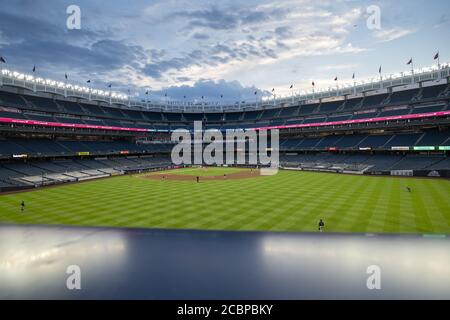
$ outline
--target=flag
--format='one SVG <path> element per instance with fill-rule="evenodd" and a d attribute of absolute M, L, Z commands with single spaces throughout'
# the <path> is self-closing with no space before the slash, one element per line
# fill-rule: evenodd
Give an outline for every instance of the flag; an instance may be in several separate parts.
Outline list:
<path fill-rule="evenodd" d="M 435 54 L 434 59 L 435 60 L 439 59 L 439 51 Z"/>
<path fill-rule="evenodd" d="M 412 64 L 413 61 L 411 57 L 410 60 L 405 64 L 409 65 Z"/>
<path fill-rule="evenodd" d="M 66 73 L 65 75 L 65 79 L 67 80 L 68 79 L 68 75 Z"/>
<path fill-rule="evenodd" d="M 334 79 L 334 81 L 337 81 L 338 79 L 337 75 Z"/>
<path fill-rule="evenodd" d="M 32 72 L 35 72 L 36 71 L 36 67 L 34 66 L 32 70 Z"/>
<path fill-rule="evenodd" d="M 291 90 L 293 87 L 293 83 L 290 87 Z"/>
<path fill-rule="evenodd" d="M 312 86 L 315 86 L 315 82 L 313 80 L 312 82 Z"/>
<path fill-rule="evenodd" d="M 2 57 L 0 55 L 0 62 L 2 63 L 6 63 L 6 60 Z"/>

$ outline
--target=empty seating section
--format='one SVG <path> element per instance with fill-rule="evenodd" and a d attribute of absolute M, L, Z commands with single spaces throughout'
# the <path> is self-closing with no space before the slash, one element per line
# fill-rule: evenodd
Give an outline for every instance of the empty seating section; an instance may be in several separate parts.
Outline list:
<path fill-rule="evenodd" d="M 26 116 L 21 112 L 13 112 L 1 111 L 0 109 L 0 117 L 8 118 L 21 119 L 26 119 Z"/>
<path fill-rule="evenodd" d="M 446 145 L 450 145 L 450 131 L 443 131 L 434 130 L 430 131 L 427 131 L 424 135 L 416 144 L 418 146 L 435 146 Z"/>
<path fill-rule="evenodd" d="M 86 114 L 85 113 L 79 104 L 75 102 L 68 101 L 56 100 L 55 102 L 65 111 L 70 114 L 82 115 Z"/>
<path fill-rule="evenodd" d="M 21 154 L 48 156 L 74 155 L 80 152 L 89 152 L 93 154 L 104 154 L 119 153 L 124 151 L 140 153 L 149 152 L 170 151 L 172 147 L 172 144 L 159 143 L 160 144 L 138 144 L 126 141 L 70 141 L 58 140 L 36 139 L 10 139 L 6 140 L 0 140 L 0 157 L 10 157 L 13 155 Z"/>
<path fill-rule="evenodd" d="M 139 121 L 144 120 L 143 116 L 142 116 L 141 112 L 132 110 L 118 110 L 124 115 L 126 119 L 132 120 L 136 120 Z M 111 110 L 113 110 L 113 108 L 108 108 Z"/>
<path fill-rule="evenodd" d="M 403 109 L 387 110 L 381 112 L 378 116 L 381 117 L 396 116 L 409 114 L 410 113 L 410 109 L 408 108 Z"/>
<path fill-rule="evenodd" d="M 191 122 L 198 121 L 202 121 L 204 120 L 203 115 L 203 113 L 184 113 L 183 116 L 186 121 Z"/>
<path fill-rule="evenodd" d="M 287 139 L 281 139 L 280 144 L 280 150 L 290 149 L 291 150 L 295 148 L 298 150 L 314 148 L 315 149 L 325 149 L 333 147 L 339 150 L 344 149 L 350 149 L 359 150 L 360 148 L 383 149 L 390 149 L 393 147 L 408 147 L 412 148 L 415 146 L 429 146 L 436 147 L 442 145 L 450 145 L 450 130 L 443 131 L 429 130 L 424 133 L 389 134 L 379 135 L 359 134 L 337 135 L 330 135 L 319 138 L 317 137 L 310 137 Z"/>
<path fill-rule="evenodd" d="M 304 139 L 303 139 L 297 147 L 297 148 L 302 149 L 313 149 L 322 138 L 306 138 Z"/>
<path fill-rule="evenodd" d="M 371 165 L 369 171 L 381 171 L 388 170 L 403 158 L 399 155 L 373 155 L 365 162 Z"/>
<path fill-rule="evenodd" d="M 41 121 L 46 122 L 56 122 L 54 118 L 50 116 L 39 115 L 35 114 L 28 114 L 27 117 L 31 120 Z"/>
<path fill-rule="evenodd" d="M 446 85 L 436 85 L 438 86 L 433 86 L 423 87 L 422 90 L 421 95 L 421 99 L 433 99 L 440 96 L 441 93 L 446 89 Z"/>
<path fill-rule="evenodd" d="M 247 120 L 245 121 L 252 120 L 258 120 L 261 115 L 261 111 L 246 111 L 244 114 L 243 120 Z"/>
<path fill-rule="evenodd" d="M 314 147 L 317 149 L 324 149 L 332 147 L 335 147 L 338 142 L 342 139 L 342 136 L 327 136 L 320 140 L 320 142 Z"/>
<path fill-rule="evenodd" d="M 298 115 L 302 115 L 306 116 L 312 114 L 318 106 L 319 105 L 314 104 L 312 105 L 304 105 L 300 106 Z"/>
<path fill-rule="evenodd" d="M 428 167 L 429 170 L 446 170 L 450 169 L 450 157 L 446 157 L 446 158 L 441 159 L 441 161 L 439 161 L 433 164 Z"/>
<path fill-rule="evenodd" d="M 415 170 L 426 169 L 436 163 L 440 162 L 443 158 L 442 156 L 420 155 L 407 155 L 392 166 L 391 165 L 390 170 Z"/>
<path fill-rule="evenodd" d="M 369 96 L 336 101 L 271 108 L 260 110 L 254 110 L 204 113 L 204 112 L 191 113 L 149 111 L 135 107 L 130 108 L 109 106 L 104 103 L 75 102 L 72 97 L 67 101 L 61 97 L 51 98 L 40 97 L 33 94 L 17 94 L 0 91 L 0 113 L 0 117 L 20 119 L 28 119 L 48 122 L 59 121 L 65 123 L 115 126 L 117 127 L 124 126 L 135 128 L 147 128 L 151 129 L 158 125 L 160 130 L 168 130 L 192 124 L 193 121 L 200 121 L 218 123 L 215 127 L 227 128 L 262 127 L 268 125 L 275 125 L 309 123 L 328 121 L 358 120 L 372 118 L 434 112 L 450 109 L 450 103 L 442 98 L 450 98 L 450 87 L 446 84 L 417 89 L 402 90 L 390 93 L 367 95 Z M 435 105 L 423 106 L 420 99 L 424 99 L 428 103 L 432 103 L 429 99 L 439 99 Z M 21 112 L 17 113 L 6 110 L 1 110 L 1 107 L 16 107 Z M 357 110 L 367 110 L 372 112 L 364 113 Z M 395 108 L 396 105 L 405 106 L 404 108 Z M 124 121 L 129 121 L 126 125 Z"/>
<path fill-rule="evenodd" d="M 342 137 L 335 145 L 338 149 L 348 149 L 357 148 L 362 141 L 368 136 L 365 135 L 356 134 L 352 135 L 347 135 Z"/>
<path fill-rule="evenodd" d="M 362 108 L 364 109 L 366 108 L 379 107 L 382 103 L 388 96 L 388 94 L 380 94 L 382 95 L 377 95 L 367 96 L 364 98 Z"/>
<path fill-rule="evenodd" d="M 212 122 L 220 122 L 224 120 L 224 114 L 222 113 L 208 113 L 210 114 L 205 114 L 206 118 L 207 121 Z"/>
<path fill-rule="evenodd" d="M 361 106 L 360 105 L 363 100 L 363 98 L 351 98 L 353 99 L 348 99 L 345 103 L 343 110 L 351 110 L 356 109 Z"/>
<path fill-rule="evenodd" d="M 143 114 L 145 118 L 146 118 L 150 121 L 162 121 L 162 114 L 158 112 L 144 112 Z"/>
<path fill-rule="evenodd" d="M 387 142 L 384 146 L 385 147 L 402 146 L 414 146 L 419 138 L 422 136 L 422 132 L 417 134 L 399 134 L 394 136 L 394 138 Z"/>
<path fill-rule="evenodd" d="M 393 136 L 391 135 L 372 135 L 374 136 L 369 136 L 360 143 L 359 146 L 361 148 L 379 148 L 386 144 Z"/>
<path fill-rule="evenodd" d="M 25 154 L 29 151 L 27 149 L 17 144 L 10 140 L 0 140 L 0 156 L 10 156 L 16 154 L 16 155 L 21 154 Z"/>
<path fill-rule="evenodd" d="M 419 89 L 415 89 L 411 90 L 407 90 L 394 92 L 391 94 L 389 103 L 391 104 L 400 103 L 407 103 L 412 101 L 415 96 L 419 93 Z"/>
<path fill-rule="evenodd" d="M 281 108 L 280 115 L 280 117 L 292 117 L 298 115 L 298 113 L 299 107 L 284 107 L 286 108 Z M 303 105 L 302 108 L 304 107 Z"/>
<path fill-rule="evenodd" d="M 416 114 L 425 113 L 442 111 L 444 109 L 445 105 L 441 104 L 437 104 L 439 105 L 435 105 L 424 107 L 414 107 L 412 111 L 412 113 Z"/>
<path fill-rule="evenodd" d="M 0 104 L 1 106 L 10 107 L 24 107 L 26 104 L 25 100 L 23 99 L 21 95 L 19 95 L 7 92 L 0 91 Z"/>
<path fill-rule="evenodd" d="M 84 110 L 90 114 L 98 116 L 107 116 L 107 115 L 103 109 L 99 106 L 95 105 L 91 105 L 83 104 L 82 106 Z M 109 109 L 114 110 L 113 108 L 109 108 Z"/>
<path fill-rule="evenodd" d="M 325 122 L 326 118 L 322 117 L 320 118 L 306 118 L 303 122 L 303 124 L 309 124 L 316 123 Z"/>
<path fill-rule="evenodd" d="M 332 102 L 322 103 L 320 106 L 320 112 L 327 113 L 335 112 L 341 107 L 344 102 L 345 101 L 336 101 Z"/>
<path fill-rule="evenodd" d="M 242 119 L 243 113 L 239 112 L 234 112 L 230 113 L 225 113 L 226 122 L 227 121 L 238 121 Z"/>
<path fill-rule="evenodd" d="M 364 155 L 352 154 L 316 153 L 313 154 L 282 155 L 280 159 L 281 165 L 290 167 L 295 166 L 295 167 L 323 169 L 339 168 L 347 170 L 372 172 L 377 171 L 404 170 L 445 169 L 450 169 L 450 160 L 440 155 L 435 156 L 413 155 L 396 155 L 380 154 L 372 155 L 368 154 Z"/>
<path fill-rule="evenodd" d="M 31 96 L 24 96 L 25 100 L 27 101 L 29 105 L 31 104 L 35 110 L 36 109 L 37 109 L 45 111 L 56 112 L 60 112 L 60 110 L 57 104 L 51 99 L 39 97 Z"/>
<path fill-rule="evenodd" d="M 332 122 L 343 121 L 348 120 L 352 118 L 352 115 L 348 114 L 347 115 L 333 116 L 328 117 L 327 122 Z"/>
<path fill-rule="evenodd" d="M 355 120 L 360 119 L 373 118 L 377 117 L 379 113 L 377 112 L 372 112 L 368 113 L 365 113 L 355 114 L 352 119 Z"/>
<path fill-rule="evenodd" d="M 262 112 L 261 119 L 269 119 L 276 118 L 278 115 L 280 111 L 280 109 L 267 109 Z"/>
<path fill-rule="evenodd" d="M 182 121 L 181 116 L 181 114 L 179 113 L 164 113 L 163 116 L 169 121 L 181 122 Z"/>
<path fill-rule="evenodd" d="M 300 124 L 303 123 L 304 120 L 302 119 L 289 119 L 285 121 L 285 124 L 288 125 Z"/>
<path fill-rule="evenodd" d="M 114 158 L 106 159 L 67 159 L 61 160 L 31 161 L 20 163 L 8 163 L 0 164 L 0 191 L 4 191 L 14 187 L 23 187 L 37 185 L 66 182 L 89 179 L 108 176 L 119 173 L 124 170 L 143 170 L 170 166 L 171 162 L 169 157 L 152 157 L 143 156 L 141 157 Z"/>
<path fill-rule="evenodd" d="M 87 124 L 84 121 L 78 118 L 72 118 L 58 117 L 54 117 L 56 118 L 52 121 L 63 123 L 72 124 Z"/>
<path fill-rule="evenodd" d="M 286 139 L 280 143 L 280 148 L 281 150 L 285 150 L 296 149 L 296 148 L 298 145 L 303 139 Z"/>

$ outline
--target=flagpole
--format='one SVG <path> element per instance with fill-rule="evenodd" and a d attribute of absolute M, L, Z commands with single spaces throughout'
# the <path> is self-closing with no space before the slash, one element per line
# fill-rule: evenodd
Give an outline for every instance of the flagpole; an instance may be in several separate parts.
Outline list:
<path fill-rule="evenodd" d="M 66 73 L 65 76 L 65 80 L 64 91 L 64 95 L 66 99 L 67 97 L 67 83 L 68 77 Z"/>
<path fill-rule="evenodd" d="M 90 102 L 91 100 L 92 89 L 91 86 L 91 81 L 89 78 L 88 87 L 89 94 L 88 98 Z"/>
<path fill-rule="evenodd" d="M 32 72 L 33 70 L 33 92 L 36 92 L 36 78 L 35 74 L 36 68 L 34 65 Z"/>
<path fill-rule="evenodd" d="M 294 91 L 293 86 L 292 84 L 290 90 L 291 88 L 291 99 L 292 101 L 291 102 L 293 105 L 294 101 Z"/>
<path fill-rule="evenodd" d="M 339 96 L 339 89 L 338 80 L 336 77 L 336 96 Z"/>

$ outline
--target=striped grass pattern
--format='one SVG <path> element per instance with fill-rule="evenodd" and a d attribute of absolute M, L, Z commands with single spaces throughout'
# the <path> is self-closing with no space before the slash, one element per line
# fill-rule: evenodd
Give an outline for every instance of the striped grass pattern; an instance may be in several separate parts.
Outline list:
<path fill-rule="evenodd" d="M 450 180 L 359 176 L 309 172 L 281 171 L 277 175 L 233 180 L 217 180 L 201 182 L 145 179 L 141 176 L 123 176 L 20 193 L 0 196 L 0 223 L 39 224 L 56 224 L 86 226 L 101 226 L 233 230 L 298 231 L 317 231 L 318 219 L 325 219 L 325 231 L 342 232 L 436 233 L 450 233 Z M 237 169 L 216 168 L 212 169 L 182 169 L 179 173 L 201 175 L 209 174 L 216 175 L 233 172 Z M 22 199 L 27 206 L 24 212 L 19 211 Z M 406 191 L 407 186 L 411 188 L 412 192 Z"/>

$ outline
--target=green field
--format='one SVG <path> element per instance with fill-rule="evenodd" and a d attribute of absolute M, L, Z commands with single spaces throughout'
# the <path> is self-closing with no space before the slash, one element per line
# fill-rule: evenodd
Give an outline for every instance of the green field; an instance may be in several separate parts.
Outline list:
<path fill-rule="evenodd" d="M 216 180 L 197 183 L 190 181 L 153 180 L 137 176 L 123 176 L 0 196 L 0 223 L 57 224 L 92 226 L 105 226 L 237 230 L 303 231 L 317 231 L 318 219 L 323 218 L 326 224 L 325 231 L 348 232 L 402 232 L 415 233 L 419 232 L 450 233 L 450 180 L 430 179 L 375 177 L 289 171 L 280 171 L 277 175 L 231 180 Z M 178 173 L 200 175 L 230 173 L 237 169 L 218 168 L 200 169 L 182 169 Z M 21 214 L 20 203 L 24 199 L 27 209 Z M 407 185 L 413 189 L 410 194 L 406 189 Z"/>

